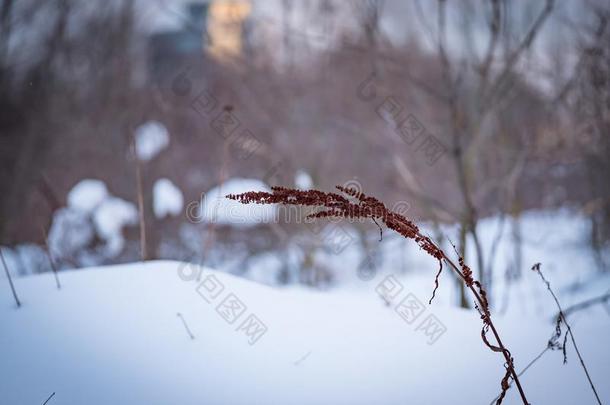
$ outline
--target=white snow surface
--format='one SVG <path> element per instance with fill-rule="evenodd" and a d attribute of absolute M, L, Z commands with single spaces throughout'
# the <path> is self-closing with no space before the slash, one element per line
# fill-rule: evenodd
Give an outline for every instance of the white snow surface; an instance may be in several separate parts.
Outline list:
<path fill-rule="evenodd" d="M 182 211 L 184 200 L 183 195 L 179 188 L 172 183 L 168 178 L 161 178 L 154 183 L 153 190 L 153 209 L 156 219 L 162 219 L 171 216 L 178 216 Z"/>
<path fill-rule="evenodd" d="M 137 157 L 141 160 L 148 161 L 154 158 L 160 152 L 168 146 L 169 142 L 169 134 L 167 128 L 159 122 L 155 121 L 150 121 L 141 125 L 136 129 L 135 136 L 135 144 Z"/>
<path fill-rule="evenodd" d="M 355 288 L 317 292 L 301 288 L 275 289 L 205 268 L 201 280 L 208 286 L 224 286 L 215 296 L 198 294 L 197 267 L 178 262 L 162 261 L 61 272 L 62 290 L 56 290 L 52 273 L 16 279 L 14 283 L 24 305 L 17 310 L 7 285 L 0 292 L 0 389 L 3 404 L 42 404 L 54 391 L 53 404 L 86 404 L 91 405 L 140 404 L 488 404 L 497 396 L 504 370 L 502 357 L 486 348 L 480 338 L 481 321 L 475 311 L 448 307 L 436 302 L 428 307 L 429 285 L 423 291 L 399 277 L 404 289 L 389 307 L 384 304 L 375 290 L 385 276 L 379 275 Z M 520 378 L 532 404 L 561 404 L 594 403 L 592 393 L 571 345 L 566 366 L 559 351 L 547 353 Z M 600 308 L 575 315 L 571 320 L 582 353 L 604 403 L 610 402 L 610 385 L 604 382 L 610 372 L 610 351 L 606 342 L 610 331 L 610 319 Z M 553 328 L 552 320 L 495 316 L 495 321 L 520 370 L 544 348 Z M 424 303 L 425 312 L 411 324 L 404 321 L 393 308 L 410 292 Z M 433 345 L 418 324 L 433 314 L 447 329 Z M 251 314 L 256 316 L 268 329 L 252 346 L 242 326 Z M 231 324 L 221 317 L 227 297 L 237 297 L 245 309 Z M 504 404 L 520 404 L 516 390 L 511 387 Z M 195 338 L 191 340 L 177 313 L 181 314 Z"/>
<path fill-rule="evenodd" d="M 261 181 L 256 179 L 232 178 L 206 192 L 202 198 L 198 218 L 201 222 L 213 223 L 243 227 L 248 227 L 263 223 L 268 223 L 275 219 L 277 209 L 274 205 L 243 204 L 226 198 L 226 195 L 243 193 L 249 191 L 271 191 L 267 185 Z"/>
<path fill-rule="evenodd" d="M 67 196 L 67 204 L 69 208 L 80 210 L 86 213 L 91 213 L 108 195 L 107 187 L 103 181 L 92 179 L 84 179 L 75 185 L 70 191 Z"/>

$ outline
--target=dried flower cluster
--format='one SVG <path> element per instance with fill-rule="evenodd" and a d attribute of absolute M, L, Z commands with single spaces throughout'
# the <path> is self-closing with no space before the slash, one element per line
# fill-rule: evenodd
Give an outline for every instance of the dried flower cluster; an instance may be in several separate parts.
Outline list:
<path fill-rule="evenodd" d="M 391 211 L 380 201 L 375 198 L 366 195 L 353 189 L 337 186 L 338 190 L 353 198 L 355 203 L 343 196 L 336 193 L 329 193 L 316 190 L 298 190 L 281 187 L 272 187 L 272 193 L 264 192 L 249 192 L 238 195 L 227 195 L 228 198 L 244 203 L 273 204 L 272 203 L 321 207 L 326 209 L 308 215 L 308 218 L 336 218 L 357 219 L 368 218 L 374 221 L 379 219 L 385 223 L 387 227 L 397 232 L 408 239 L 413 239 L 424 250 L 438 260 L 439 270 L 435 279 L 435 288 L 430 303 L 434 297 L 438 286 L 438 279 L 442 271 L 443 252 L 426 236 L 422 235 L 417 225 L 403 215 Z"/>
<path fill-rule="evenodd" d="M 463 258 L 459 256 L 459 264 L 463 274 L 465 283 L 468 287 L 472 286 L 474 282 L 471 269 L 464 262 Z"/>

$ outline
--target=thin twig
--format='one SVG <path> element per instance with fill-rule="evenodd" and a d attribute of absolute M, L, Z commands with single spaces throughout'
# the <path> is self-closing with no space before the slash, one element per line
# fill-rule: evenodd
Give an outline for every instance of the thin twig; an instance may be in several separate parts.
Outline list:
<path fill-rule="evenodd" d="M 383 231 L 381 227 L 373 217 L 372 219 L 375 224 L 379 229 L 380 237 L 379 241 L 380 243 L 383 239 Z"/>
<path fill-rule="evenodd" d="M 190 330 L 184 318 L 181 313 L 177 313 L 177 315 L 181 320 L 191 340 L 194 340 L 195 338 L 195 337 Z"/>
<path fill-rule="evenodd" d="M 18 307 L 22 306 L 19 300 L 15 289 L 13 283 L 11 276 L 9 272 L 8 267 L 4 258 L 1 247 L 0 249 L 0 257 L 2 261 L 12 292 L 13 295 L 17 305 L 17 307 Z"/>
<path fill-rule="evenodd" d="M 207 231 L 203 243 L 202 262 L 197 277 L 197 282 L 201 281 L 202 274 L 204 265 L 207 264 L 209 254 L 215 242 L 217 221 L 213 218 L 207 227 Z M 226 139 L 223 145 L 223 147 L 221 158 L 221 166 L 218 175 L 218 186 L 219 194 L 221 194 L 223 185 L 227 177 L 229 160 L 228 156 L 230 143 Z"/>
<path fill-rule="evenodd" d="M 602 404 L 601 400 L 593 383 L 588 370 L 580 353 L 580 351 L 576 343 L 574 335 L 560 304 L 557 297 L 553 291 L 550 286 L 550 282 L 546 280 L 542 273 L 540 269 L 541 263 L 536 263 L 532 268 L 532 270 L 537 272 L 540 276 L 543 281 L 546 285 L 548 290 L 552 296 L 555 302 L 559 312 L 559 316 L 566 326 L 567 330 L 567 334 L 569 334 L 571 340 L 581 364 L 594 394 L 597 400 L 598 404 Z M 565 354 L 565 342 L 564 344 L 564 356 Z"/>
<path fill-rule="evenodd" d="M 147 254 L 146 231 L 145 224 L 144 207 L 143 190 L 141 169 L 141 165 L 137 152 L 135 145 L 135 139 L 134 141 L 134 150 L 136 170 L 136 180 L 138 205 L 140 228 L 140 246 L 141 260 L 144 261 L 147 259 Z"/>
<path fill-rule="evenodd" d="M 55 392 L 53 392 L 47 399 L 43 404 L 44 405 L 46 405 L 51 398 L 55 395 Z"/>
<path fill-rule="evenodd" d="M 311 351 L 308 351 L 305 355 L 293 363 L 296 366 L 300 365 L 303 361 L 307 359 L 311 353 Z"/>
<path fill-rule="evenodd" d="M 46 250 L 46 254 L 49 261 L 55 278 L 56 284 L 58 290 L 61 289 L 61 285 L 59 280 L 58 275 L 57 269 L 54 261 L 52 257 L 48 242 L 48 238 L 44 226 L 41 226 L 44 241 Z"/>

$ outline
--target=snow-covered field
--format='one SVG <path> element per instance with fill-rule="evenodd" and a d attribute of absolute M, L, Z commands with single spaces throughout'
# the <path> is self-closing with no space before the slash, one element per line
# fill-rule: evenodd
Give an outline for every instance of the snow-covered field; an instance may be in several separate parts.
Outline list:
<path fill-rule="evenodd" d="M 23 306 L 17 310 L 7 287 L 0 295 L 0 404 L 41 404 L 53 393 L 48 405 L 71 404 L 489 404 L 499 392 L 499 383 L 504 371 L 502 357 L 486 349 L 480 339 L 480 321 L 475 311 L 458 309 L 440 301 L 427 306 L 431 286 L 420 287 L 401 276 L 388 280 L 382 272 L 356 286 L 320 292 L 294 287 L 277 289 L 205 268 L 198 283 L 194 266 L 178 262 L 161 261 L 60 272 L 62 290 L 57 290 L 51 273 L 15 279 Z M 594 398 L 571 345 L 566 366 L 559 352 L 548 352 L 523 375 L 522 382 L 532 404 L 561 404 L 594 403 Z M 606 344 L 610 331 L 610 319 L 600 306 L 571 317 L 579 346 L 604 403 L 609 401 L 610 350 Z M 506 345 L 511 349 L 519 370 L 544 348 L 553 328 L 551 320 L 511 313 L 494 318 Z M 405 311 L 401 303 L 407 296 L 411 305 L 418 300 L 425 304 L 416 311 Z M 511 389 L 505 403 L 520 403 L 515 390 Z M 387 306 L 379 293 L 396 297 Z"/>

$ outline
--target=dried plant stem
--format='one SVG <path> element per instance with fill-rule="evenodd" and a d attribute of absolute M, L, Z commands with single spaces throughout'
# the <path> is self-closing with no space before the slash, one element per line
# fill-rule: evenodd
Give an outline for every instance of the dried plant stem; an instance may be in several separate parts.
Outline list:
<path fill-rule="evenodd" d="M 610 292 L 605 294 L 582 302 L 574 305 L 570 307 L 563 311 L 564 316 L 568 316 L 569 313 L 584 309 L 596 304 L 601 303 L 607 302 L 610 298 Z M 521 376 L 548 351 L 554 348 L 558 348 L 552 340 L 560 338 L 560 330 L 555 336 L 551 338 L 547 345 L 535 358 L 531 360 L 525 368 L 518 373 L 518 376 Z M 490 405 L 491 405 L 498 400 L 499 396 L 491 401 Z M 560 318 L 559 312 L 554 319 Z"/>
<path fill-rule="evenodd" d="M 51 399 L 55 394 L 55 392 L 53 392 L 47 399 L 43 404 L 44 405 L 46 405 Z"/>
<path fill-rule="evenodd" d="M 593 383 L 588 370 L 581 355 L 580 351 L 577 344 L 571 327 L 564 313 L 557 297 L 554 292 L 551 288 L 549 280 L 547 281 L 540 269 L 541 263 L 536 263 L 532 268 L 532 270 L 537 272 L 543 281 L 546 285 L 547 289 L 553 298 L 555 302 L 559 312 L 559 318 L 563 321 L 566 326 L 567 330 L 567 335 L 569 335 L 576 352 L 589 383 L 599 405 L 603 404 L 602 403 L 595 387 Z M 565 346 L 564 348 L 564 354 L 565 352 Z"/>
<path fill-rule="evenodd" d="M 50 248 L 49 248 L 47 235 L 45 230 L 43 225 L 43 227 L 41 227 L 46 250 L 46 254 L 52 269 L 55 278 L 56 284 L 58 290 L 61 289 L 61 285 L 58 276 L 57 268 L 51 254 Z"/>
<path fill-rule="evenodd" d="M 203 242 L 202 261 L 202 265 L 204 265 L 213 246 L 215 241 L 217 221 L 211 221 L 207 228 L 207 233 Z M 230 143 L 226 139 L 223 144 L 222 156 L 221 159 L 222 163 L 218 175 L 218 186 L 220 191 L 222 191 L 222 187 L 227 177 L 229 157 L 228 156 Z M 201 281 L 202 271 L 203 273 L 203 267 L 201 266 L 197 276 L 197 282 Z"/>
<path fill-rule="evenodd" d="M 17 307 L 18 307 L 22 306 L 19 300 L 15 289 L 13 283 L 11 276 L 9 272 L 8 267 L 4 258 L 1 247 L 0 249 L 0 257 L 2 261 L 3 265 L 5 269 L 6 275 L 8 279 Z"/>
<path fill-rule="evenodd" d="M 408 239 L 414 240 L 420 248 L 424 250 L 439 262 L 439 270 L 435 278 L 434 296 L 442 269 L 443 261 L 453 270 L 469 289 L 475 298 L 477 308 L 483 321 L 483 327 L 481 333 L 482 339 L 488 348 L 495 352 L 501 352 L 505 359 L 506 374 L 501 382 L 502 391 L 496 403 L 501 403 L 509 387 L 510 377 L 515 382 L 522 400 L 525 405 L 529 404 L 514 367 L 513 359 L 509 351 L 504 345 L 495 326 L 492 321 L 487 294 L 480 282 L 473 278 L 471 269 L 465 264 L 463 258 L 459 256 L 459 267 L 427 236 L 423 235 L 417 226 L 411 220 L 400 214 L 389 209 L 380 201 L 355 190 L 337 186 L 339 190 L 347 196 L 315 190 L 298 190 L 281 187 L 272 187 L 272 192 L 251 192 L 235 195 L 227 195 L 228 198 L 244 203 L 298 205 L 324 208 L 324 210 L 310 214 L 307 218 L 331 218 L 362 219 L 381 220 L 386 226 Z M 493 345 L 487 340 L 486 333 L 491 330 L 498 346 Z"/>
<path fill-rule="evenodd" d="M 542 351 L 525 366 L 518 374 L 519 378 L 520 377 L 535 363 L 549 350 L 551 349 L 551 347 L 547 345 Z M 499 396 L 495 397 L 490 403 L 490 405 L 492 405 L 501 397 Z M 509 383 L 509 387 L 511 384 L 513 383 Z"/>
<path fill-rule="evenodd" d="M 495 338 L 499 348 L 506 360 L 507 369 L 516 385 L 522 400 L 525 405 L 529 404 L 526 398 L 524 391 L 514 367 L 514 363 L 509 351 L 503 344 L 495 326 L 492 321 L 489 312 L 489 308 L 482 310 L 487 313 L 487 322 Z M 473 284 L 468 285 L 469 283 L 467 278 L 453 262 L 443 253 L 444 259 L 450 266 L 462 279 L 468 287 L 480 306 L 483 308 L 487 307 L 486 299 L 483 299 L 479 293 L 475 289 Z M 502 393 L 499 398 L 499 402 L 500 404 L 503 397 Z M 492 350 L 497 351 L 493 347 Z"/>
<path fill-rule="evenodd" d="M 195 338 L 195 337 L 190 330 L 182 314 L 178 312 L 177 315 L 181 320 L 185 328 L 185 329 L 191 340 L 194 340 Z"/>
<path fill-rule="evenodd" d="M 141 164 L 136 154 L 136 163 L 135 161 L 136 169 L 137 195 L 138 201 L 139 220 L 140 230 L 140 246 L 141 260 L 144 261 L 147 259 L 147 253 L 146 232 L 144 210 L 144 205 L 143 190 L 141 170 Z"/>

